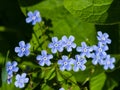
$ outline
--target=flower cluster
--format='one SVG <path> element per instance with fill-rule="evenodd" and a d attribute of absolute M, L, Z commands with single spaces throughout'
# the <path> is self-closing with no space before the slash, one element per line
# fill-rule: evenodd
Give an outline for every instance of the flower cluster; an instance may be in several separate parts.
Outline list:
<path fill-rule="evenodd" d="M 8 77 L 7 75 L 7 81 L 9 85 L 12 81 L 13 74 L 14 72 L 18 72 L 19 68 L 17 66 L 17 62 L 15 61 L 11 62 L 9 60 L 6 64 L 6 69 L 7 73 Z"/>
<path fill-rule="evenodd" d="M 61 40 L 57 40 L 59 39 L 57 37 L 53 37 L 52 40 L 52 41 L 48 46 L 50 49 L 51 47 L 51 52 L 54 53 L 58 52 L 56 51 L 62 52 L 64 49 L 65 47 L 69 53 L 70 52 L 72 51 L 72 48 L 76 48 L 76 44 L 74 42 L 75 39 L 74 36 L 71 35 L 71 37 L 70 35 L 68 39 L 66 36 L 63 36 Z"/>
<path fill-rule="evenodd" d="M 66 36 L 63 36 L 61 40 L 57 40 L 59 39 L 57 37 L 53 37 L 52 40 L 52 42 L 47 46 L 52 49 L 51 50 L 51 51 L 53 54 L 57 52 L 57 51 L 61 52 L 65 49 L 64 48 L 69 52 L 73 51 L 72 50 L 72 48 L 76 48 L 76 49 L 76 51 L 80 54 L 76 55 L 75 56 L 75 60 L 74 58 L 70 58 L 69 60 L 68 56 L 64 55 L 63 54 L 62 59 L 58 60 L 58 65 L 60 66 L 60 70 L 62 71 L 67 70 L 69 71 L 73 69 L 73 71 L 78 72 L 76 71 L 82 70 L 82 71 L 86 69 L 86 66 L 85 65 L 87 61 L 86 59 L 92 59 L 92 63 L 95 65 L 99 64 L 104 66 L 105 71 L 106 70 L 110 68 L 111 69 L 115 68 L 114 67 L 115 58 L 113 56 L 111 59 L 110 55 L 107 54 L 106 51 L 109 50 L 108 45 L 106 45 L 111 43 L 111 39 L 110 41 L 109 36 L 107 33 L 103 33 L 103 35 L 101 31 L 98 31 L 98 35 L 97 37 L 98 41 L 98 45 L 88 46 L 85 42 L 81 42 L 81 46 L 77 46 L 77 48 L 76 45 L 74 42 L 75 39 L 74 36 L 70 36 L 68 39 Z"/>
<path fill-rule="evenodd" d="M 40 55 L 37 55 L 36 57 L 36 61 L 37 59 L 39 65 L 41 66 L 45 66 L 45 65 L 49 66 L 52 64 L 51 59 L 53 59 L 54 54 L 58 53 L 56 52 L 63 52 L 65 48 L 65 50 L 69 53 L 69 55 L 62 55 L 56 55 L 58 56 L 62 56 L 61 59 L 58 60 L 57 63 L 59 65 L 59 69 L 62 71 L 66 70 L 68 71 L 73 70 L 74 72 L 78 72 L 79 70 L 84 71 L 86 68 L 87 59 L 92 59 L 92 63 L 93 65 L 97 65 L 98 64 L 103 66 L 105 70 L 112 69 L 116 66 L 114 66 L 115 58 L 110 56 L 106 51 L 109 50 L 108 44 L 112 43 L 111 42 L 110 38 L 109 40 L 109 36 L 107 33 L 103 33 L 100 31 L 98 31 L 97 33 L 98 35 L 97 37 L 98 41 L 98 45 L 88 46 L 86 42 L 81 42 L 81 44 L 82 45 L 78 46 L 74 43 L 75 37 L 71 35 L 68 37 L 64 35 L 59 41 L 57 37 L 53 37 L 51 42 L 48 44 L 48 48 L 50 48 L 53 55 L 51 54 L 47 54 L 47 52 L 46 50 L 42 50 Z M 18 57 L 29 56 L 30 54 L 30 50 L 29 50 L 31 46 L 28 42 L 26 45 L 24 41 L 20 41 L 19 43 L 19 47 L 17 46 L 14 51 L 17 53 Z M 19 68 L 17 67 L 18 63 L 15 61 L 11 62 L 9 60 L 6 64 L 6 70 L 8 75 L 7 80 L 7 81 L 9 85 L 12 81 L 13 73 L 16 72 L 14 73 L 18 72 Z M 28 75 L 25 73 L 20 74 L 22 75 L 18 74 L 16 75 L 15 79 L 16 79 L 15 83 L 14 83 L 16 87 L 23 88 L 25 83 L 28 83 L 29 79 L 29 78 L 25 77 Z M 32 25 L 34 25 L 38 22 L 41 22 L 42 19 L 41 19 L 39 11 L 35 11 L 34 13 L 30 12 L 28 12 L 28 18 L 26 18 L 26 23 L 28 23 L 32 22 Z M 72 52 L 73 56 L 70 55 L 73 50 L 74 49 L 76 49 L 77 53 L 75 56 Z M 64 88 L 60 88 L 59 90 L 64 90 Z M 57 59 L 61 57 L 59 57 L 55 58 Z"/>

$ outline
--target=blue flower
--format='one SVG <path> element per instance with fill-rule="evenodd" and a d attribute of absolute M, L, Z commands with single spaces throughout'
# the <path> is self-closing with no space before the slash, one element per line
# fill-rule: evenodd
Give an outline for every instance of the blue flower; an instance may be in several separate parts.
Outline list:
<path fill-rule="evenodd" d="M 113 63 L 115 62 L 115 58 L 110 58 L 110 54 L 109 56 L 108 54 L 103 62 L 104 68 L 106 70 L 110 68 L 111 69 L 113 69 L 115 67 Z"/>
<path fill-rule="evenodd" d="M 93 51 L 93 47 L 91 47 L 87 46 L 85 42 L 83 42 L 81 43 L 82 47 L 77 47 L 76 51 L 77 49 L 78 53 L 79 51 L 81 56 L 85 56 L 89 58 L 91 57 L 91 52 Z"/>
<path fill-rule="evenodd" d="M 104 55 L 106 55 L 106 52 L 104 52 L 108 50 L 108 46 L 103 44 L 100 42 L 98 42 L 98 46 L 94 45 L 93 48 L 96 54 L 97 53 L 98 53 L 103 56 Z"/>
<path fill-rule="evenodd" d="M 58 61 L 58 65 L 60 65 L 60 70 L 63 71 L 64 71 L 65 69 L 69 71 L 73 68 L 72 67 L 71 65 L 73 64 L 73 59 L 72 58 L 68 59 L 68 56 L 63 55 L 62 57 L 62 61 L 61 59 L 59 60 Z"/>
<path fill-rule="evenodd" d="M 20 41 L 19 44 L 20 47 L 15 47 L 15 52 L 19 54 L 16 54 L 20 57 L 23 57 L 24 55 L 27 56 L 30 54 L 29 48 L 31 47 L 29 43 L 25 44 L 25 42 L 24 41 Z"/>
<path fill-rule="evenodd" d="M 7 82 L 8 84 L 12 83 L 12 79 L 13 75 L 11 74 L 12 75 L 8 75 L 7 78 Z"/>
<path fill-rule="evenodd" d="M 9 76 L 10 74 L 10 76 L 14 73 L 12 72 L 16 72 L 20 69 L 17 67 L 17 63 L 18 62 L 14 61 L 11 63 L 9 60 L 6 64 L 6 70 Z"/>
<path fill-rule="evenodd" d="M 95 65 L 99 64 L 102 65 L 105 57 L 107 55 L 102 54 L 104 55 L 98 53 L 94 53 L 91 55 L 92 61 L 92 63 Z"/>
<path fill-rule="evenodd" d="M 59 42 L 57 37 L 53 37 L 52 39 L 52 43 L 49 44 L 48 47 L 51 48 L 51 52 L 54 53 L 58 52 L 56 51 L 62 52 L 63 51 L 63 47 L 61 39 Z"/>
<path fill-rule="evenodd" d="M 64 88 L 60 88 L 59 90 L 66 90 Z"/>
<path fill-rule="evenodd" d="M 63 36 L 62 39 L 63 46 L 67 49 L 68 52 L 71 52 L 73 47 L 74 49 L 76 46 L 76 44 L 72 42 L 75 40 L 74 36 L 69 36 L 68 40 L 66 36 Z"/>
<path fill-rule="evenodd" d="M 25 83 L 28 83 L 29 79 L 30 78 L 26 78 L 26 73 L 21 74 L 23 75 L 17 74 L 15 80 L 16 78 L 15 85 L 16 87 L 23 88 Z"/>
<path fill-rule="evenodd" d="M 110 44 L 111 42 L 110 38 L 109 40 L 109 35 L 107 33 L 103 33 L 103 35 L 101 31 L 99 31 L 97 32 L 98 36 L 97 37 L 98 41 L 103 43 L 104 44 Z"/>
<path fill-rule="evenodd" d="M 39 61 L 39 65 L 44 66 L 46 64 L 47 66 L 51 66 L 49 65 L 51 64 L 50 59 L 54 58 L 53 57 L 53 55 L 47 55 L 47 53 L 44 49 L 42 52 L 41 50 L 41 55 L 39 55 L 35 58 Z"/>
<path fill-rule="evenodd" d="M 87 61 L 85 57 L 84 56 L 76 55 L 75 57 L 74 64 L 73 71 L 77 72 L 80 68 L 82 71 L 86 69 L 86 66 L 84 65 Z"/>
<path fill-rule="evenodd" d="M 28 23 L 32 22 L 32 25 L 34 25 L 38 22 L 41 22 L 42 20 L 41 15 L 40 17 L 40 12 L 36 10 L 36 12 L 35 10 L 33 14 L 31 11 L 27 13 L 29 14 L 27 14 L 28 16 L 26 19 L 26 23 Z"/>

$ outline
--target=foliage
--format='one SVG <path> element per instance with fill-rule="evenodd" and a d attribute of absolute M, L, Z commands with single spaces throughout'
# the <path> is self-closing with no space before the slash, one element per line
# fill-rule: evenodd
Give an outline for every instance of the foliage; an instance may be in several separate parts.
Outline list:
<path fill-rule="evenodd" d="M 120 72 L 120 25 L 120 1 L 118 0 L 17 0 L 11 0 L 13 1 L 5 0 L 1 0 L 0 3 L 0 70 L 1 74 L 0 83 L 0 90 L 54 90 L 58 90 L 63 87 L 66 90 L 120 90 L 120 80 L 119 76 Z M 73 58 L 77 54 L 80 54 L 74 48 L 71 53 L 65 50 L 61 52 L 54 54 L 53 55 L 48 45 L 53 37 L 58 37 L 59 41 L 64 35 L 68 37 L 71 35 L 75 37 L 75 42 L 77 46 L 81 46 L 81 42 L 85 42 L 89 46 L 97 45 L 98 41 L 96 36 L 98 31 L 100 31 L 108 33 L 110 38 L 112 41 L 107 52 L 113 57 L 115 57 L 116 61 L 115 64 L 115 68 L 111 70 L 104 70 L 102 66 L 98 65 L 92 65 L 91 59 L 87 59 L 87 63 L 85 64 L 86 68 L 84 71 L 79 70 L 78 72 L 63 70 L 65 71 L 61 71 L 57 63 L 58 60 L 62 59 L 62 54 Z M 7 77 L 6 66 L 5 64 L 9 61 L 17 61 L 19 69 L 19 71 L 14 73 L 11 84 L 7 84 Z M 17 56 L 17 53 L 15 53 L 15 47 L 18 46 L 19 41 L 25 41 L 26 43 L 30 43 L 31 47 L 30 48 L 30 54 L 22 57 Z M 40 55 L 42 50 L 46 50 L 48 54 L 52 54 L 54 59 L 49 60 L 53 63 L 49 66 L 40 66 L 36 58 L 37 55 Z M 42 22 L 37 22 L 34 26 L 30 23 L 26 23 L 26 19 L 28 16 L 28 12 L 34 12 L 35 10 L 39 11 L 41 16 Z M 16 75 L 18 74 L 22 75 L 22 73 L 26 73 L 28 75 L 25 77 L 29 78 L 29 82 L 24 85 L 26 86 L 22 89 L 15 87 L 14 83 L 16 80 Z"/>

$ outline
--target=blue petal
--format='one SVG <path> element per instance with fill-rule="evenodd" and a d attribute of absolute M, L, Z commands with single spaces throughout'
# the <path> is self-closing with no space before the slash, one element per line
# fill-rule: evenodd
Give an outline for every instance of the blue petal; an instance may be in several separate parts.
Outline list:
<path fill-rule="evenodd" d="M 37 9 L 35 12 L 34 10 L 34 16 L 40 17 L 40 13 Z"/>
<path fill-rule="evenodd" d="M 60 70 L 63 71 L 65 70 L 65 68 L 62 64 L 62 66 L 60 66 Z"/>
<path fill-rule="evenodd" d="M 108 65 L 104 65 L 104 69 L 107 70 L 108 69 Z"/>
<path fill-rule="evenodd" d="M 25 46 L 25 42 L 24 41 L 20 41 L 19 44 L 20 47 L 24 47 Z"/>
<path fill-rule="evenodd" d="M 27 43 L 25 48 L 28 49 L 32 46 L 28 43 Z"/>
<path fill-rule="evenodd" d="M 62 58 L 64 60 L 68 60 L 68 56 L 63 55 Z"/>
<path fill-rule="evenodd" d="M 12 71 L 16 72 L 20 69 L 17 67 L 16 67 L 12 69 L 14 70 Z"/>
<path fill-rule="evenodd" d="M 24 81 L 24 83 L 28 83 L 29 79 L 30 78 L 25 78 Z"/>
<path fill-rule="evenodd" d="M 26 17 L 26 23 L 28 23 L 32 22 L 32 18 L 28 17 L 27 19 Z"/>
<path fill-rule="evenodd" d="M 31 51 L 27 50 L 24 52 L 25 56 L 27 56 L 31 53 L 29 52 Z"/>
<path fill-rule="evenodd" d="M 24 87 L 24 83 L 19 83 L 19 88 L 23 88 Z"/>
<path fill-rule="evenodd" d="M 58 60 L 58 65 L 59 65 L 63 64 L 63 60 Z"/>
<path fill-rule="evenodd" d="M 48 47 L 51 48 L 53 48 L 54 44 L 53 46 L 53 43 L 49 43 Z"/>
<path fill-rule="evenodd" d="M 16 76 L 16 80 L 19 80 L 20 79 L 20 75 L 18 73 Z"/>
<path fill-rule="evenodd" d="M 76 66 L 76 64 L 73 68 L 73 71 L 77 72 L 78 70 L 79 72 L 79 67 Z"/>
<path fill-rule="evenodd" d="M 15 51 L 16 53 L 21 51 L 20 47 L 15 47 Z"/>
<path fill-rule="evenodd" d="M 50 66 L 51 63 L 50 60 L 46 60 L 45 62 L 47 66 Z"/>
<path fill-rule="evenodd" d="M 81 43 L 82 47 L 87 47 L 86 43 L 84 42 Z"/>
<path fill-rule="evenodd" d="M 99 31 L 96 33 L 100 36 L 102 36 L 102 32 L 100 31 Z"/>
<path fill-rule="evenodd" d="M 52 40 L 52 42 L 58 42 L 58 38 L 57 37 L 53 37 Z"/>
<path fill-rule="evenodd" d="M 69 72 L 72 68 L 72 66 L 68 64 L 68 65 L 65 66 L 65 67 Z"/>
<path fill-rule="evenodd" d="M 33 16 L 33 14 L 30 10 L 30 12 L 28 12 L 28 16 L 31 17 Z"/>
<path fill-rule="evenodd" d="M 42 56 L 40 55 L 39 54 L 36 58 L 36 60 L 42 60 Z"/>
<path fill-rule="evenodd" d="M 62 39 L 62 41 L 66 42 L 67 41 L 67 37 L 65 36 L 63 36 Z"/>
<path fill-rule="evenodd" d="M 17 80 L 15 83 L 16 88 L 17 87 L 19 86 L 19 82 Z"/>
<path fill-rule="evenodd" d="M 76 48 L 76 44 L 74 43 L 71 44 L 72 48 Z"/>
<path fill-rule="evenodd" d="M 46 50 L 42 50 L 41 52 L 42 56 L 46 56 L 47 55 L 47 51 Z"/>
<path fill-rule="evenodd" d="M 24 78 L 26 77 L 26 73 L 22 73 L 21 77 Z"/>
<path fill-rule="evenodd" d="M 57 51 L 57 49 L 56 48 L 52 48 L 51 51 L 52 53 L 56 53 Z"/>
<path fill-rule="evenodd" d="M 17 66 L 19 64 L 15 61 L 13 61 L 12 64 L 13 66 Z"/>
<path fill-rule="evenodd" d="M 44 66 L 44 64 L 45 64 L 43 60 L 41 60 L 40 62 L 39 60 L 39 65 Z"/>
<path fill-rule="evenodd" d="M 82 48 L 80 47 L 78 47 L 76 48 L 77 52 L 81 52 L 82 50 Z"/>
<path fill-rule="evenodd" d="M 71 47 L 67 47 L 67 51 L 70 52 L 72 51 L 72 48 Z"/>
<path fill-rule="evenodd" d="M 74 36 L 70 35 L 69 39 L 70 41 L 74 41 L 75 40 Z"/>
<path fill-rule="evenodd" d="M 38 17 L 36 19 L 37 22 L 41 22 L 42 20 L 42 18 Z"/>
<path fill-rule="evenodd" d="M 17 55 L 20 57 L 22 57 L 24 55 L 23 52 L 19 52 Z"/>
<path fill-rule="evenodd" d="M 83 65 L 79 68 L 83 71 L 87 68 L 85 67 L 87 66 Z"/>
<path fill-rule="evenodd" d="M 53 57 L 53 55 L 48 55 L 47 57 L 48 59 L 52 59 Z"/>

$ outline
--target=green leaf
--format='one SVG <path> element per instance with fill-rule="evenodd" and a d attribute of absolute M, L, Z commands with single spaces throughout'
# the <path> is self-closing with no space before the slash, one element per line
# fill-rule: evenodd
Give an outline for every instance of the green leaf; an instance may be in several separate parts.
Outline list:
<path fill-rule="evenodd" d="M 90 90 L 102 90 L 103 87 L 106 79 L 106 77 L 105 73 L 100 73 L 100 74 L 92 78 L 91 77 L 90 84 Z"/>
<path fill-rule="evenodd" d="M 79 17 L 79 19 L 86 22 L 99 23 L 115 23 L 120 21 L 120 12 L 117 11 L 120 11 L 120 5 L 117 3 L 120 3 L 119 0 L 64 0 L 64 5 L 67 10 L 72 14 Z"/>
<path fill-rule="evenodd" d="M 26 16 L 26 13 L 27 11 L 35 11 L 35 10 L 39 10 L 41 14 L 41 16 L 45 18 L 45 20 L 44 20 L 45 23 L 49 23 L 50 25 L 47 25 L 45 27 L 48 27 L 48 29 L 46 30 L 46 34 L 45 35 L 39 38 L 39 40 L 37 40 L 37 41 L 35 40 L 35 36 L 31 39 L 32 42 L 32 45 L 35 46 L 36 49 L 36 47 L 35 44 L 37 43 L 38 44 L 38 42 L 37 41 L 39 41 L 41 44 L 40 45 L 37 45 L 37 48 L 39 46 L 40 49 L 42 46 L 47 46 L 49 42 L 51 41 L 51 37 L 56 36 L 59 38 L 60 40 L 63 35 L 66 35 L 69 36 L 69 35 L 72 35 L 75 36 L 75 42 L 80 45 L 80 42 L 85 41 L 88 42 L 91 45 L 96 43 L 96 30 L 95 30 L 95 27 L 94 24 L 90 24 L 90 23 L 84 23 L 84 22 L 82 22 L 78 18 L 71 15 L 64 7 L 64 5 L 63 5 L 63 0 L 45 0 L 34 5 L 28 7 L 28 6 L 23 6 L 24 4 L 21 2 L 21 0 L 19 0 L 19 2 L 21 6 L 21 9 Z M 40 29 L 40 26 L 38 24 L 37 25 L 35 25 L 35 28 L 33 28 L 34 30 L 37 35 L 36 36 L 39 37 L 41 35 L 41 29 Z M 41 43 L 42 41 L 46 41 L 46 43 L 45 42 Z M 45 28 L 42 30 L 45 31 Z M 38 50 L 40 51 L 41 49 Z M 47 38 L 47 40 L 45 38 Z M 33 42 L 35 42 L 34 44 Z M 43 45 L 41 45 L 42 43 Z M 46 48 L 43 48 L 46 49 Z M 26 11 L 26 10 L 28 10 Z M 43 38 L 44 37 L 44 38 Z M 34 39 L 33 38 L 34 38 Z M 45 45 L 44 45 L 45 44 Z"/>

